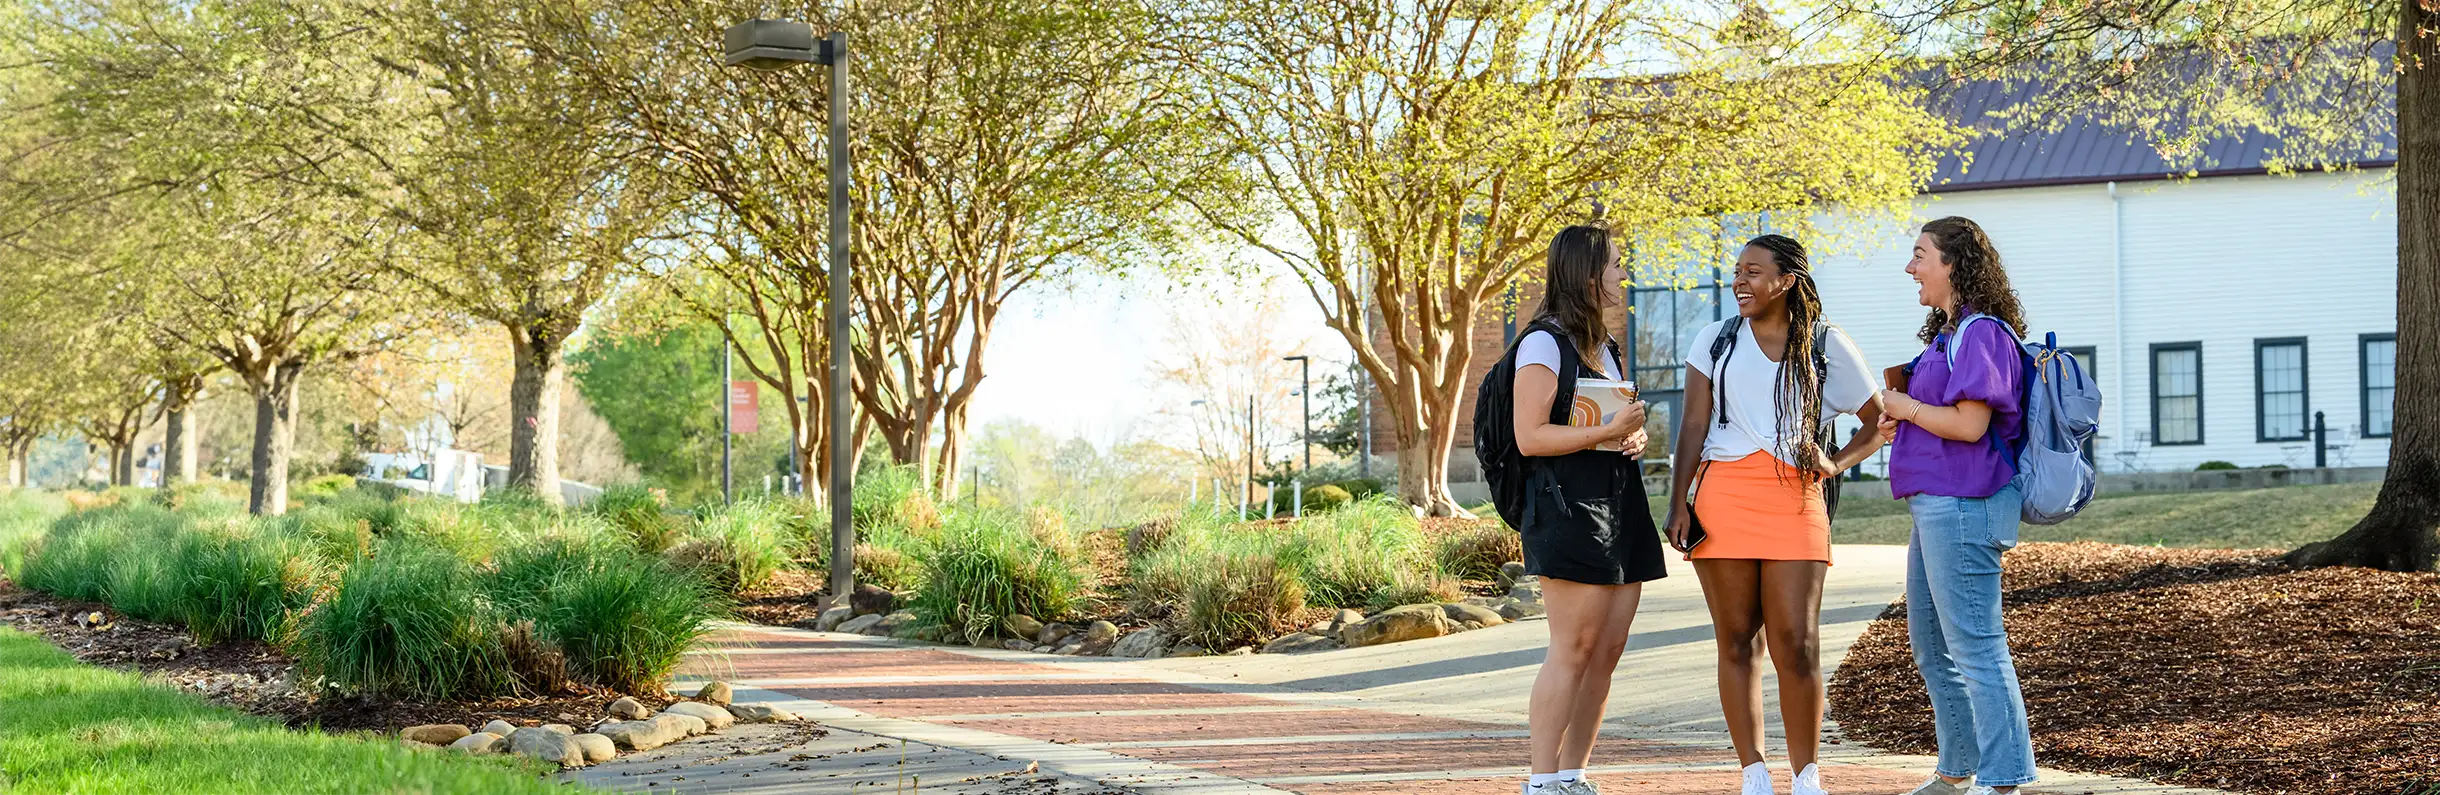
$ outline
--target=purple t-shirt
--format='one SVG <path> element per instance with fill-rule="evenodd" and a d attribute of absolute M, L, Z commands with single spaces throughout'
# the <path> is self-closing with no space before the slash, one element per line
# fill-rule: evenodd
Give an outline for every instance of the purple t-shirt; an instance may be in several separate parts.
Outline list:
<path fill-rule="evenodd" d="M 1947 336 L 1936 340 L 1915 359 L 1906 394 L 1931 406 L 1950 406 L 1965 400 L 1982 401 L 1993 410 L 1992 429 L 2001 444 L 1994 445 L 1990 434 L 1976 442 L 1947 440 L 1911 423 L 1899 423 L 1891 454 L 1890 477 L 1894 497 L 1901 499 L 1918 494 L 1968 498 L 1987 498 L 2007 485 L 2017 473 L 2012 449 L 2024 432 L 2020 389 L 2024 374 L 2021 347 L 2002 323 L 1985 320 L 1972 323 L 1956 349 L 1953 367 L 1945 351 Z"/>

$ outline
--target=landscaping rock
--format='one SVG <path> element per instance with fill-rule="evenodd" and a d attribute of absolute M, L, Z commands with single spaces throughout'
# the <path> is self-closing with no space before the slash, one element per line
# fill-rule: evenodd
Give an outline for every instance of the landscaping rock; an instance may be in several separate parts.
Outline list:
<path fill-rule="evenodd" d="M 1054 647 L 1047 645 L 1040 645 L 1032 647 L 1031 651 L 1035 653 L 1046 654 L 1053 651 Z"/>
<path fill-rule="evenodd" d="M 710 731 L 708 724 L 702 718 L 692 715 L 665 711 L 648 721 L 661 725 L 672 741 L 683 738 L 705 734 Z"/>
<path fill-rule="evenodd" d="M 1240 646 L 1226 652 L 1223 656 L 1250 656 L 1257 653 L 1253 646 Z"/>
<path fill-rule="evenodd" d="M 610 716 L 624 720 L 639 720 L 649 717 L 653 712 L 631 697 L 622 697 L 608 705 L 607 711 Z"/>
<path fill-rule="evenodd" d="M 859 585 L 850 595 L 849 604 L 856 616 L 890 613 L 898 606 L 897 595 L 889 590 L 868 583 Z"/>
<path fill-rule="evenodd" d="M 734 715 L 726 709 L 713 704 L 698 702 L 681 702 L 670 705 L 662 711 L 663 716 L 675 715 L 695 718 L 701 720 L 709 730 L 718 730 L 727 728 L 735 722 Z"/>
<path fill-rule="evenodd" d="M 1081 654 L 1099 656 L 1109 652 L 1118 640 L 1120 634 L 1118 628 L 1107 620 L 1096 620 L 1087 626 L 1084 639 L 1081 643 Z"/>
<path fill-rule="evenodd" d="M 839 632 L 860 634 L 881 624 L 884 620 L 884 616 L 877 614 L 867 614 L 855 617 L 842 623 L 835 630 Z"/>
<path fill-rule="evenodd" d="M 1331 619 L 1337 630 L 1342 630 L 1346 627 L 1366 620 L 1365 614 L 1360 611 L 1349 609 L 1340 609 Z"/>
<path fill-rule="evenodd" d="M 1169 645 L 1171 638 L 1167 632 L 1157 627 L 1144 629 L 1128 634 L 1109 648 L 1110 656 L 1144 658 L 1159 656 L 1162 650 Z"/>
<path fill-rule="evenodd" d="M 567 736 L 543 728 L 522 728 L 508 735 L 506 743 L 507 752 L 558 764 L 564 767 L 578 767 L 586 764 L 582 750 Z"/>
<path fill-rule="evenodd" d="M 470 734 L 449 744 L 448 749 L 473 754 L 497 753 L 504 738 L 498 735 L 484 732 Z"/>
<path fill-rule="evenodd" d="M 916 614 L 911 611 L 900 610 L 884 615 L 879 623 L 875 625 L 869 634 L 888 636 L 895 636 L 900 632 L 914 626 L 916 622 Z"/>
<path fill-rule="evenodd" d="M 569 739 L 579 748 L 587 764 L 599 763 L 610 760 L 616 756 L 616 747 L 612 740 L 600 734 L 589 733 L 575 735 Z"/>
<path fill-rule="evenodd" d="M 1002 648 L 1013 651 L 1029 651 L 1033 649 L 1033 645 L 1030 641 L 1012 638 L 1002 642 Z"/>
<path fill-rule="evenodd" d="M 696 701 L 714 705 L 727 706 L 732 702 L 733 696 L 732 687 L 726 682 L 714 681 L 706 684 L 700 688 L 694 697 Z"/>
<path fill-rule="evenodd" d="M 1064 656 L 1075 656 L 1081 654 L 1084 646 L 1080 643 L 1075 643 L 1059 646 L 1053 653 Z"/>
<path fill-rule="evenodd" d="M 1063 640 L 1075 632 L 1075 628 L 1065 623 L 1053 622 L 1043 626 L 1039 631 L 1032 636 L 1037 643 L 1042 645 L 1059 646 L 1069 641 Z"/>
<path fill-rule="evenodd" d="M 825 609 L 815 623 L 816 631 L 829 632 L 835 631 L 839 625 L 854 617 L 853 608 L 846 606 L 839 606 Z"/>
<path fill-rule="evenodd" d="M 739 704 L 731 706 L 729 710 L 739 723 L 764 723 L 795 722 L 799 717 L 786 710 L 762 704 Z"/>
<path fill-rule="evenodd" d="M 1394 608 L 1342 629 L 1340 638 L 1348 647 L 1362 647 L 1448 635 L 1452 626 L 1440 604 L 1414 604 Z"/>
<path fill-rule="evenodd" d="M 1040 621 L 1030 616 L 1022 614 L 1012 614 L 1003 620 L 1003 628 L 1012 636 L 1017 639 L 1034 640 L 1046 628 Z"/>
<path fill-rule="evenodd" d="M 1510 561 L 1502 564 L 1498 581 L 1503 588 L 1513 587 L 1515 583 L 1526 576 L 1526 567 L 1521 561 Z"/>
<path fill-rule="evenodd" d="M 1157 655 L 1172 658 L 1186 658 L 1210 656 L 1210 652 L 1198 645 L 1190 644 L 1183 644 L 1169 650 L 1166 654 Z"/>
<path fill-rule="evenodd" d="M 552 723 L 550 724 L 543 724 L 539 728 L 559 734 L 563 736 L 572 736 L 577 733 L 571 725 Z"/>
<path fill-rule="evenodd" d="M 1542 598 L 1542 589 L 1538 578 L 1529 575 L 1518 579 L 1509 589 L 1508 596 L 1524 601 L 1532 601 L 1539 602 Z"/>
<path fill-rule="evenodd" d="M 611 739 L 617 747 L 637 751 L 651 750 L 667 744 L 683 737 L 683 724 L 663 724 L 656 719 L 615 722 L 597 728 L 596 733 Z"/>
<path fill-rule="evenodd" d="M 505 737 L 509 736 L 519 728 L 503 720 L 496 719 L 487 723 L 482 727 L 481 731 Z"/>
<path fill-rule="evenodd" d="M 435 724 L 413 726 L 402 730 L 400 736 L 402 740 L 426 745 L 441 746 L 449 745 L 472 734 L 468 727 L 458 724 Z"/>
<path fill-rule="evenodd" d="M 1266 654 L 1281 653 L 1302 653 L 1329 650 L 1342 647 L 1340 643 L 1335 637 L 1307 632 L 1301 632 L 1276 638 L 1264 646 L 1261 651 Z"/>
<path fill-rule="evenodd" d="M 1508 622 L 1496 610 L 1479 605 L 1460 602 L 1441 605 L 1446 616 L 1453 622 L 1463 624 L 1473 624 L 1476 628 L 1501 625 Z"/>
<path fill-rule="evenodd" d="M 1504 601 L 1497 609 L 1502 617 L 1510 621 L 1517 621 L 1545 615 L 1546 611 L 1541 602 L 1510 599 Z"/>

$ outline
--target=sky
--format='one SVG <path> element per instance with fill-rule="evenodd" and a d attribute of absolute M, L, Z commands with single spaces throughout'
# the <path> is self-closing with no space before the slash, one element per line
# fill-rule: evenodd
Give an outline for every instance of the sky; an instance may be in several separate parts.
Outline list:
<path fill-rule="evenodd" d="M 1177 418 L 1194 396 L 1166 386 L 1155 376 L 1155 362 L 1178 359 L 1182 353 L 1173 331 L 1179 324 L 1214 322 L 1222 314 L 1261 302 L 1257 297 L 1221 294 L 1268 280 L 1274 338 L 1300 344 L 1317 359 L 1314 370 L 1321 373 L 1325 361 L 1343 364 L 1351 358 L 1345 342 L 1324 325 L 1321 309 L 1284 265 L 1247 275 L 1210 276 L 1192 283 L 1157 274 L 1118 278 L 1087 277 L 1069 285 L 1043 285 L 1028 289 L 1005 304 L 985 359 L 987 377 L 977 391 L 971 417 L 977 430 L 996 419 L 1021 419 L 1061 437 L 1080 437 L 1101 446 L 1124 438 L 1150 438 L 1186 447 L 1194 440 L 1187 423 Z"/>

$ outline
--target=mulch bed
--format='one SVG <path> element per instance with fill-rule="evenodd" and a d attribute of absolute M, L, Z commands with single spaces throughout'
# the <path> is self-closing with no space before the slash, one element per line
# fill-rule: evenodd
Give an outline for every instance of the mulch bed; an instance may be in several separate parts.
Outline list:
<path fill-rule="evenodd" d="M 293 727 L 384 732 L 419 724 L 460 723 L 475 727 L 495 718 L 525 727 L 555 722 L 586 727 L 605 715 L 607 705 L 623 694 L 597 690 L 530 696 L 434 702 L 319 696 L 297 687 L 296 661 L 277 647 L 257 641 L 233 640 L 199 647 L 182 627 L 130 619 L 103 605 L 78 602 L 19 588 L 0 578 L 0 624 L 43 637 L 84 663 L 133 671 L 247 712 L 276 718 Z M 639 694 L 633 697 L 656 710 L 673 700 L 665 695 Z"/>
<path fill-rule="evenodd" d="M 2265 795 L 2429 795 L 2440 792 L 2440 575 L 2393 573 L 2353 568 L 2289 569 L 2270 551 L 2178 550 L 2088 543 L 2025 545 L 2006 558 L 2006 619 L 2039 759 L 2048 766 Z M 1830 684 L 1831 715 L 1850 739 L 1901 753 L 1934 753 L 1931 712 L 1908 646 L 1903 607 L 1895 604 L 1855 643 Z"/>

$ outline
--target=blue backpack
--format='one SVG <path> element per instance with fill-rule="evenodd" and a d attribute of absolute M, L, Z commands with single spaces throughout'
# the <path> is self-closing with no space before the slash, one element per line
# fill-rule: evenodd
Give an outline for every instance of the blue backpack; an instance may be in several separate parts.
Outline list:
<path fill-rule="evenodd" d="M 2083 452 L 2096 435 L 2102 402 L 2102 392 L 2073 356 L 2057 347 L 2056 333 L 2048 333 L 2043 342 L 2021 343 L 2025 365 L 2023 411 L 2025 430 L 2016 456 L 2017 472 L 2014 482 L 2024 496 L 2021 521 L 2035 525 L 2055 525 L 2073 517 L 2093 499 L 2097 483 L 2096 471 Z M 1991 315 L 1975 314 L 1963 320 L 1947 342 L 1946 355 L 1953 366 L 1956 348 L 1969 325 L 1984 318 L 2007 325 Z M 1999 444 L 1999 434 L 1989 434 L 1995 446 Z"/>

